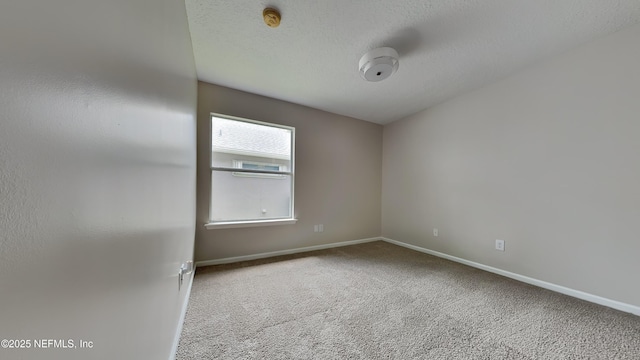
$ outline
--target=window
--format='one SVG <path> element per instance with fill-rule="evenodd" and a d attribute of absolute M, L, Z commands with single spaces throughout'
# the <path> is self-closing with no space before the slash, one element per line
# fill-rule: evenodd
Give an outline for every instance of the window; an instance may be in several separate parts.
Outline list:
<path fill-rule="evenodd" d="M 207 228 L 265 225 L 295 222 L 294 215 L 294 166 L 295 128 L 217 114 L 211 114 L 211 197 L 209 221 Z"/>

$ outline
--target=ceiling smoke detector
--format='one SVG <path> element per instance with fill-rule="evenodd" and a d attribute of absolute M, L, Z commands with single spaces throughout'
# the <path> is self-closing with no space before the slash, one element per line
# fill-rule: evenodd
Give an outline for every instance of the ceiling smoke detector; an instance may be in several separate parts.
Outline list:
<path fill-rule="evenodd" d="M 399 57 L 397 52 L 395 49 L 388 47 L 382 47 L 370 51 L 364 55 L 362 57 L 359 62 L 359 71 L 362 78 L 368 81 L 375 82 L 383 80 L 392 75 L 399 68 Z"/>

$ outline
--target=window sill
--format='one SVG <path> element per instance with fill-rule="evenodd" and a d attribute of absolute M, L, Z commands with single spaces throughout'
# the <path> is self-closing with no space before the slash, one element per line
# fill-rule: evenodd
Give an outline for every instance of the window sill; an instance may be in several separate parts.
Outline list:
<path fill-rule="evenodd" d="M 209 230 L 216 229 L 243 228 L 248 227 L 270 226 L 279 225 L 284 225 L 295 224 L 297 221 L 297 219 L 275 219 L 271 220 L 247 221 L 220 222 L 212 222 L 205 224 L 205 228 Z"/>

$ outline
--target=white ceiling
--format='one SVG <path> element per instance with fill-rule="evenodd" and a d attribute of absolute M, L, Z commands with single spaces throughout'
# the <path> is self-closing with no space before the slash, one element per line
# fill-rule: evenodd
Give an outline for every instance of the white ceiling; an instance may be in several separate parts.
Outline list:
<path fill-rule="evenodd" d="M 397 120 L 462 93 L 495 81 L 534 62 L 569 49 L 589 40 L 640 22 L 640 0 L 322 0 L 312 1 L 260 0 L 186 0 L 187 9 L 198 75 L 200 80 L 381 124 Z M 365 52 L 380 46 L 392 46 L 400 53 L 400 66 L 397 73 L 382 82 L 365 82 L 358 73 L 358 61 Z M 268 6 L 277 7 L 283 15 L 279 28 L 267 28 L 262 19 L 262 9 Z"/>

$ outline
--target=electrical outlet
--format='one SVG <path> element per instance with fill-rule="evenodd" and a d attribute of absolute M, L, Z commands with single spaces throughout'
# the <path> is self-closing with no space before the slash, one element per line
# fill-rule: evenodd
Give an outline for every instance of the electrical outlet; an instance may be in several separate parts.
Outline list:
<path fill-rule="evenodd" d="M 495 242 L 495 246 L 496 250 L 503 251 L 505 251 L 505 242 L 506 241 L 497 239 Z"/>
<path fill-rule="evenodd" d="M 434 237 L 438 237 L 438 230 L 439 229 L 435 228 L 433 230 L 433 235 Z"/>

